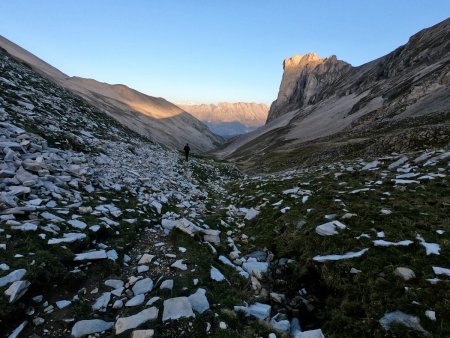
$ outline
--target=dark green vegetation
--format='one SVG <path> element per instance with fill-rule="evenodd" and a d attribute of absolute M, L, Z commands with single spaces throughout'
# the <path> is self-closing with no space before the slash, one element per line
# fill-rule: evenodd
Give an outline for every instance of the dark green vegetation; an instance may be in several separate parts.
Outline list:
<path fill-rule="evenodd" d="M 437 337 L 450 337 L 450 306 L 448 277 L 434 275 L 432 266 L 449 268 L 450 254 L 450 184 L 447 176 L 418 184 L 396 185 L 390 180 L 398 173 L 380 170 L 348 172 L 336 165 L 334 168 L 313 169 L 285 180 L 269 176 L 230 185 L 230 189 L 238 199 L 237 205 L 250 208 L 265 204 L 257 218 L 249 223 L 243 231 L 256 239 L 243 249 L 249 252 L 266 246 L 277 258 L 286 257 L 294 259 L 283 276 L 276 276 L 287 280 L 286 286 L 277 291 L 286 292 L 293 298 L 303 287 L 316 298 L 313 322 L 319 323 L 327 337 L 378 337 L 391 336 L 416 337 L 418 333 L 401 326 L 387 333 L 378 322 L 384 313 L 399 310 L 419 317 L 424 328 Z M 336 218 L 347 225 L 347 229 L 339 231 L 338 235 L 326 237 L 320 236 L 315 231 L 316 226 L 328 222 L 323 216 L 336 213 Z M 349 251 L 358 251 L 369 247 L 369 252 L 358 258 L 323 263 L 315 262 L 312 258 L 318 255 L 343 254 Z M 408 246 L 375 247 L 372 242 L 382 230 L 385 234 L 385 241 L 413 240 L 413 244 Z M 282 194 L 282 191 L 296 186 L 313 192 L 305 204 L 300 198 Z M 415 237 L 420 234 L 427 242 L 440 244 L 440 255 L 426 255 L 425 249 Z M 393 272 L 398 267 L 408 267 L 415 272 L 416 278 L 406 282 Z M 426 309 L 436 311 L 437 322 L 432 322 L 425 314 Z M 433 285 L 425 279 L 440 277 L 446 281 Z M 436 171 L 436 167 L 425 167 L 418 170 L 423 174 Z M 352 189 L 370 188 L 371 190 L 351 194 Z M 347 213 L 357 214 L 349 219 L 340 220 Z M 393 211 L 388 216 L 381 213 L 383 208 Z M 351 268 L 360 269 L 362 273 L 350 274 Z M 275 207 L 270 205 L 283 199 L 281 206 Z M 279 210 L 287 206 L 291 208 L 284 214 Z M 438 235 L 435 230 L 445 230 L 444 234 Z M 439 167 L 447 167 L 445 160 Z M 366 233 L 370 238 L 358 237 Z"/>

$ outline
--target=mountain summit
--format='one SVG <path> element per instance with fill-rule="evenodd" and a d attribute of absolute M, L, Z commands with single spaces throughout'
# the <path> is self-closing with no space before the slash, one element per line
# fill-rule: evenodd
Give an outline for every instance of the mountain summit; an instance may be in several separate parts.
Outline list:
<path fill-rule="evenodd" d="M 322 58 L 313 52 L 305 55 L 294 55 L 293 57 L 285 59 L 283 63 L 283 67 L 284 71 L 277 100 L 272 103 L 267 120 L 269 122 L 280 116 L 284 112 L 297 107 L 301 107 L 314 103 L 319 99 L 323 91 L 351 69 L 351 65 L 343 61 L 337 59 L 334 55 L 328 58 Z"/>

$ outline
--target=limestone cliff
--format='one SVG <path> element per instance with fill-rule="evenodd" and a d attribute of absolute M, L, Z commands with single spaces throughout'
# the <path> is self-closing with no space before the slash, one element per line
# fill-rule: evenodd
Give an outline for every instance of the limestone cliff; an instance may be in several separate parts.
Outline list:
<path fill-rule="evenodd" d="M 322 92 L 352 68 L 350 64 L 337 59 L 334 55 L 328 58 L 322 58 L 313 52 L 305 55 L 296 55 L 283 61 L 283 67 L 284 71 L 277 100 L 272 103 L 268 116 L 267 121 L 268 122 L 295 108 L 303 107 L 316 102 L 320 99 Z"/>
<path fill-rule="evenodd" d="M 358 67 L 354 67 L 333 57 L 324 59 L 314 54 L 298 56 L 285 60 L 283 76 L 278 97 L 271 107 L 266 125 L 251 133 L 237 138 L 215 153 L 220 157 L 231 158 L 241 162 L 242 166 L 261 168 L 261 164 L 276 163 L 277 167 L 300 165 L 331 159 L 353 156 L 364 156 L 415 149 L 419 146 L 431 148 L 445 146 L 450 142 L 450 18 L 412 35 L 407 43 L 388 54 Z"/>

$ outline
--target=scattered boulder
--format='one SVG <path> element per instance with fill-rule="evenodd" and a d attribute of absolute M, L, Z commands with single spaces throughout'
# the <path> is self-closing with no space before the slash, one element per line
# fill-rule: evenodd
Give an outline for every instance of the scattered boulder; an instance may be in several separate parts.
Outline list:
<path fill-rule="evenodd" d="M 164 301 L 164 308 L 162 320 L 163 322 L 169 320 L 175 320 L 184 317 L 196 317 L 192 310 L 192 306 L 187 297 L 177 297 L 175 298 L 168 299 Z"/>

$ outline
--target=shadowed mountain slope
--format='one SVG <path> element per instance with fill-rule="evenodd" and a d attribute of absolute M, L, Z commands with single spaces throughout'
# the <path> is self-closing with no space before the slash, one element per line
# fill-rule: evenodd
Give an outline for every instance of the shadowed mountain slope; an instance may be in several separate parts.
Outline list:
<path fill-rule="evenodd" d="M 222 138 L 214 134 L 201 122 L 177 106 L 162 98 L 149 96 L 123 85 L 112 85 L 94 80 L 77 77 L 70 77 L 0 35 L 0 44 L 9 54 L 32 67 L 37 72 L 78 95 L 107 114 L 138 133 L 156 142 L 172 147 L 181 149 L 185 143 L 190 143 L 193 150 L 201 152 L 210 150 L 222 143 Z"/>

